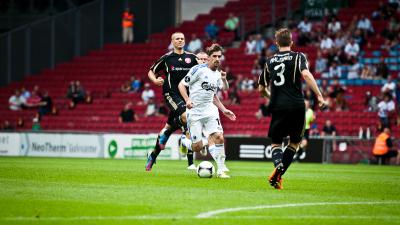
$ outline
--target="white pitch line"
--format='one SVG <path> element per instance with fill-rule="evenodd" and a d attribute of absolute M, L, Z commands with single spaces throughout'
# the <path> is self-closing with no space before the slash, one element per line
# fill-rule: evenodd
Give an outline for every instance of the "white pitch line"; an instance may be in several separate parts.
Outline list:
<path fill-rule="evenodd" d="M 299 207 L 308 206 L 312 206 L 339 205 L 361 205 L 382 204 L 400 204 L 400 202 L 318 202 L 316 203 L 296 203 L 290 204 L 270 205 L 266 205 L 254 206 L 246 207 L 228 208 L 210 211 L 201 213 L 196 216 L 198 218 L 208 218 L 221 214 L 225 213 L 243 211 L 255 210 L 264 209 L 278 208 Z"/>
<path fill-rule="evenodd" d="M 382 215 L 377 216 L 359 215 L 326 216 L 322 215 L 309 215 L 289 216 L 291 215 L 273 216 L 256 215 L 248 216 L 236 215 L 230 216 L 217 216 L 220 214 L 231 212 L 254 210 L 276 208 L 298 207 L 307 206 L 336 205 L 362 205 L 385 204 L 400 204 L 400 202 L 393 201 L 395 202 L 330 202 L 308 203 L 287 204 L 273 205 L 265 205 L 246 207 L 229 208 L 201 213 L 196 216 L 184 215 L 154 215 L 120 216 L 88 216 L 66 217 L 48 217 L 44 216 L 39 218 L 33 217 L 25 217 L 21 216 L 17 217 L 12 217 L 0 218 L 0 220 L 13 221 L 94 221 L 99 220 L 103 221 L 112 220 L 174 220 L 178 219 L 182 220 L 189 219 L 245 219 L 249 220 L 260 219 L 297 219 L 301 218 L 306 219 L 325 219 L 325 220 L 341 218 L 342 219 L 386 219 L 395 220 L 400 219 L 400 216 L 394 216 L 390 215 L 386 216 Z"/>

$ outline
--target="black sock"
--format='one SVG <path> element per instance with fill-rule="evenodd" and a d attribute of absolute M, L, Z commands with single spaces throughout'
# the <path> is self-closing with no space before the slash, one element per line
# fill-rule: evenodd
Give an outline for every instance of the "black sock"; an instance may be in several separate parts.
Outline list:
<path fill-rule="evenodd" d="M 151 155 L 153 159 L 154 160 L 155 160 L 161 151 L 162 150 L 159 144 L 159 138 L 158 136 L 156 143 L 156 144 L 153 151 L 152 151 Z"/>
<path fill-rule="evenodd" d="M 188 150 L 187 156 L 188 162 L 188 166 L 192 165 L 193 163 L 193 151 L 192 150 Z"/>
<path fill-rule="evenodd" d="M 293 147 L 289 146 L 287 146 L 283 154 L 282 162 L 284 167 L 284 170 L 282 174 L 283 175 L 287 170 L 293 160 L 294 154 L 295 156 L 296 151 Z"/>
<path fill-rule="evenodd" d="M 275 168 L 278 164 L 281 163 L 283 155 L 283 152 L 280 146 L 277 146 L 272 148 L 272 160 Z"/>

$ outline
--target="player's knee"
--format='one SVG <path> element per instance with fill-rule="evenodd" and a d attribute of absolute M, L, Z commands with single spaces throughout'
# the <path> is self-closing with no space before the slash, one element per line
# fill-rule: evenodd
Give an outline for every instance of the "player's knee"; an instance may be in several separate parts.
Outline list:
<path fill-rule="evenodd" d="M 187 122 L 186 113 L 183 113 L 182 115 L 181 113 L 180 120 L 183 125 L 187 124 Z"/>
<path fill-rule="evenodd" d="M 203 146 L 201 141 L 194 143 L 192 143 L 192 150 L 195 152 L 200 152 L 198 151 L 202 150 Z"/>
<path fill-rule="evenodd" d="M 296 151 L 299 149 L 300 143 L 290 143 L 289 146 Z"/>
<path fill-rule="evenodd" d="M 222 133 L 216 133 L 212 134 L 213 139 L 216 144 L 223 144 L 224 142 L 224 138 Z"/>

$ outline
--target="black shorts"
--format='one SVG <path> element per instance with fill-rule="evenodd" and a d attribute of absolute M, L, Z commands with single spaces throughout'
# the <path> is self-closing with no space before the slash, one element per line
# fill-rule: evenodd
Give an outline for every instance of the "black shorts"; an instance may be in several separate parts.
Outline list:
<path fill-rule="evenodd" d="M 290 137 L 290 143 L 299 143 L 302 139 L 304 133 L 305 117 L 305 110 L 304 106 L 299 108 L 280 110 L 272 110 L 272 119 L 270 125 L 268 136 L 272 139 L 272 144 L 281 144 L 284 138 L 288 136 Z"/>
<path fill-rule="evenodd" d="M 185 102 L 182 97 L 178 94 L 166 93 L 164 93 L 164 98 L 166 103 L 170 110 L 168 119 L 167 123 L 170 125 L 176 125 L 175 119 L 176 118 L 177 118 L 181 115 L 186 111 L 186 106 Z"/>
<path fill-rule="evenodd" d="M 375 155 L 375 157 L 380 157 L 384 159 L 395 157 L 398 155 L 398 151 L 393 150 L 389 150 L 386 154 L 382 155 Z"/>

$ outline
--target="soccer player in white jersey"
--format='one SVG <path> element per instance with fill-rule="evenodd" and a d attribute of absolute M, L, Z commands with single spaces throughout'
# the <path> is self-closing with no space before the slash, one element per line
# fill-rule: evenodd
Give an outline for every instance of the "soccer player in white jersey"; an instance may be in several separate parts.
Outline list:
<path fill-rule="evenodd" d="M 225 162 L 225 157 L 223 130 L 220 121 L 218 109 L 232 121 L 236 120 L 235 114 L 223 105 L 216 96 L 217 88 L 227 87 L 226 79 L 222 80 L 220 71 L 218 70 L 220 65 L 220 60 L 222 56 L 222 47 L 215 43 L 211 47 L 207 48 L 208 59 L 207 63 L 192 67 L 188 73 L 178 86 L 180 92 L 186 103 L 187 125 L 189 129 L 190 137 L 191 141 L 183 136 L 181 140 L 183 145 L 196 152 L 203 150 L 202 133 L 208 137 L 209 151 L 211 155 L 217 163 L 217 177 L 224 178 L 231 178 L 226 172 L 229 171 L 226 167 Z M 188 96 L 186 87 L 189 87 L 190 96 Z"/>

